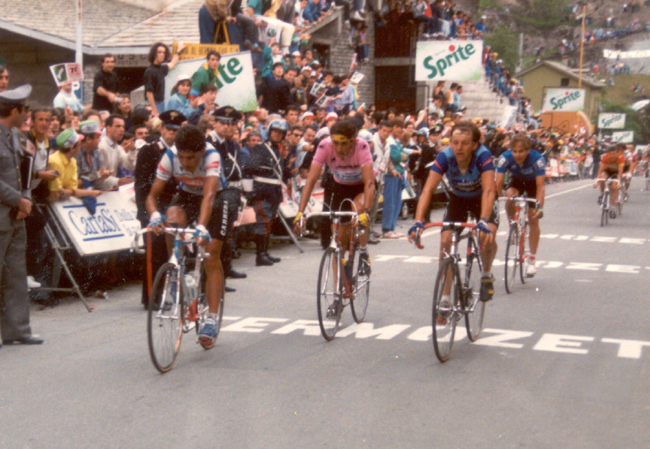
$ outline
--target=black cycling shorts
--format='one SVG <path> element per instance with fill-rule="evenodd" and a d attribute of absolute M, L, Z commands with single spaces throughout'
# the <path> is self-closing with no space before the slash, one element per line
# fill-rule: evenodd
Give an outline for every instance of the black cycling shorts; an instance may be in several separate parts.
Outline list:
<path fill-rule="evenodd" d="M 532 199 L 536 199 L 537 187 L 535 179 L 531 180 L 516 179 L 511 176 L 506 186 L 506 190 L 512 188 L 516 189 L 519 193 L 517 194 L 520 196 L 526 193 L 527 197 Z"/>
<path fill-rule="evenodd" d="M 211 238 L 222 241 L 226 240 L 229 229 L 229 200 L 221 197 L 218 192 L 213 204 L 211 217 L 206 228 L 210 234 Z M 188 226 L 198 223 L 203 196 L 195 195 L 182 191 L 175 195 L 170 205 L 181 207 L 186 213 Z"/>
<path fill-rule="evenodd" d="M 605 168 L 604 171 L 606 178 L 614 177 L 618 178 L 618 170 L 612 170 Z"/>
<path fill-rule="evenodd" d="M 456 222 L 467 222 L 469 213 L 471 213 L 477 222 L 481 219 L 481 195 L 470 198 L 460 197 L 452 193 L 444 216 L 443 221 Z M 499 219 L 498 202 L 495 200 L 490 216 L 488 219 L 488 223 L 493 223 L 498 229 L 499 223 Z M 447 227 L 443 227 L 443 231 L 451 229 Z"/>
<path fill-rule="evenodd" d="M 323 201 L 329 206 L 329 210 L 340 211 L 352 211 L 352 203 L 358 195 L 364 192 L 364 184 L 352 185 L 346 185 L 335 182 L 334 181 L 328 190 L 327 188 L 327 194 Z M 356 211 L 360 213 L 362 211 Z"/>

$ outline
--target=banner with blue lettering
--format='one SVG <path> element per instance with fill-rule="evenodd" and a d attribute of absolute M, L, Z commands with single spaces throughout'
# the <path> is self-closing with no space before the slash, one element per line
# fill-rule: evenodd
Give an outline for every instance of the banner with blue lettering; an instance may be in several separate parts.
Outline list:
<path fill-rule="evenodd" d="M 569 88 L 547 88 L 545 92 L 542 109 L 544 111 L 580 111 L 584 110 L 585 96 L 585 89 Z"/>
<path fill-rule="evenodd" d="M 454 81 L 473 81 L 481 79 L 483 72 L 482 62 L 483 40 L 453 40 L 451 41 L 428 41 L 417 42 L 416 49 L 416 60 L 415 81 L 424 81 L 447 80 Z"/>
<path fill-rule="evenodd" d="M 215 83 L 218 88 L 216 103 L 220 106 L 231 106 L 241 112 L 248 112 L 258 109 L 252 60 L 250 52 L 221 55 L 218 75 Z M 181 61 L 169 72 L 165 79 L 166 86 L 165 97 L 165 102 L 168 102 L 177 77 L 181 74 L 191 76 L 206 62 L 205 58 Z"/>
<path fill-rule="evenodd" d="M 117 191 L 104 192 L 97 199 L 97 207 L 94 215 L 91 214 L 81 200 L 76 198 L 50 203 L 50 207 L 77 251 L 82 256 L 116 252 L 130 249 L 134 234 L 141 229 L 140 222 L 136 219 L 137 209 L 135 202 L 125 198 L 124 194 Z"/>
<path fill-rule="evenodd" d="M 621 129 L 625 127 L 626 118 L 626 114 L 622 113 L 613 113 L 610 112 L 606 113 L 600 113 L 598 119 L 598 129 Z"/>

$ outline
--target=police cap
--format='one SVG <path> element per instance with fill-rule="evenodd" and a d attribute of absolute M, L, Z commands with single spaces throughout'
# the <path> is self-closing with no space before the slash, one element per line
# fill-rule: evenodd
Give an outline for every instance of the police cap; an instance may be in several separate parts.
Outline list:
<path fill-rule="evenodd" d="M 233 124 L 241 119 L 242 114 L 234 108 L 230 106 L 224 106 L 214 111 L 213 116 L 219 121 L 224 123 Z"/>
<path fill-rule="evenodd" d="M 182 126 L 183 122 L 187 121 L 187 118 L 181 113 L 177 111 L 173 110 L 169 110 L 164 112 L 159 115 L 159 119 L 161 120 L 163 126 L 170 129 L 178 129 Z"/>
<path fill-rule="evenodd" d="M 32 89 L 31 85 L 27 84 L 10 90 L 6 90 L 0 93 L 0 103 L 9 104 L 17 104 L 27 100 L 31 93 Z"/>

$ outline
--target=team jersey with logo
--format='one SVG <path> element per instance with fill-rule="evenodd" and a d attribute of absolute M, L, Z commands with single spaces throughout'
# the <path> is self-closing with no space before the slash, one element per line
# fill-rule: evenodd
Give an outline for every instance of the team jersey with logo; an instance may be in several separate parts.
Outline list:
<path fill-rule="evenodd" d="M 481 174 L 485 172 L 495 170 L 490 151 L 482 145 L 476 150 L 475 150 L 469 165 L 464 174 L 462 174 L 454 155 L 451 147 L 447 147 L 440 152 L 432 165 L 431 170 L 442 175 L 446 175 L 454 195 L 465 198 L 474 198 L 483 194 Z"/>
<path fill-rule="evenodd" d="M 545 175 L 545 170 L 546 162 L 544 156 L 535 150 L 531 150 L 525 160 L 523 165 L 519 165 L 515 160 L 511 150 L 509 150 L 500 155 L 497 165 L 497 173 L 504 174 L 509 171 L 513 179 L 528 181 L 534 180 L 538 176 Z"/>
<path fill-rule="evenodd" d="M 331 138 L 330 136 L 321 142 L 316 150 L 312 163 L 316 164 L 320 166 L 328 165 L 332 172 L 334 179 L 337 183 L 348 185 L 355 185 L 363 183 L 362 174 L 362 167 L 374 164 L 368 143 L 364 139 L 356 138 L 354 150 L 347 156 L 343 159 L 339 158 L 334 150 Z"/>
<path fill-rule="evenodd" d="M 618 153 L 614 151 L 611 151 L 602 156 L 601 164 L 604 164 L 605 169 L 612 171 L 618 171 L 620 165 L 625 165 L 625 159 L 623 155 Z"/>
<path fill-rule="evenodd" d="M 197 168 L 193 173 L 188 171 L 183 168 L 178 159 L 177 149 L 175 145 L 170 149 L 165 152 L 158 165 L 156 173 L 156 178 L 167 181 L 173 178 L 179 181 L 179 188 L 190 194 L 199 195 L 203 195 L 203 188 L 206 177 L 221 177 L 221 159 L 219 154 L 212 145 L 206 143 L 206 150 Z"/>

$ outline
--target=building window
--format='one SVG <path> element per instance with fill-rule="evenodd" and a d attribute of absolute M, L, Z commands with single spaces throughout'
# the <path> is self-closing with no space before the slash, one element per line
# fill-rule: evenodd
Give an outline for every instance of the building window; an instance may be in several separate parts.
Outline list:
<path fill-rule="evenodd" d="M 562 78 L 560 83 L 560 87 L 568 87 L 569 85 L 569 78 Z"/>

